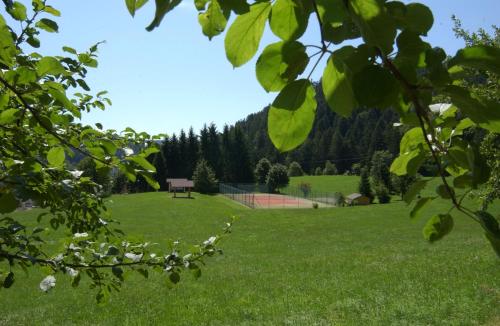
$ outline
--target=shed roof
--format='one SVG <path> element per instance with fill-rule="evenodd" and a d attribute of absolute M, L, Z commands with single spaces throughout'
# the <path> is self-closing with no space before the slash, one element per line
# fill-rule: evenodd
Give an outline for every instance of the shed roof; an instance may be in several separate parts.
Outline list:
<path fill-rule="evenodd" d="M 194 182 L 190 180 L 184 179 L 170 179 L 172 180 L 166 182 L 169 182 L 171 187 L 178 188 L 193 188 L 194 186 Z"/>
<path fill-rule="evenodd" d="M 346 195 L 346 199 L 353 200 L 364 196 L 358 193 L 353 193 L 351 194 L 347 196 Z"/>

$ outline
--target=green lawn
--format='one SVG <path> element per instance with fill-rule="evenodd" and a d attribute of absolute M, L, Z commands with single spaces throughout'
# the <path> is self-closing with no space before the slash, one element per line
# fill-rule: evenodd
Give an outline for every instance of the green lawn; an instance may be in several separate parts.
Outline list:
<path fill-rule="evenodd" d="M 31 271 L 29 277 L 18 271 L 13 289 L 0 289 L 0 325 L 64 324 L 93 325 L 426 325 L 500 325 L 500 268 L 498 260 L 482 236 L 478 226 L 457 214 L 454 232 L 440 242 L 430 245 L 423 241 L 421 234 L 422 221 L 409 222 L 407 205 L 399 201 L 386 205 L 324 209 L 280 210 L 253 210 L 245 208 L 223 197 L 195 195 L 196 200 L 172 199 L 164 193 L 114 196 L 110 204 L 114 217 L 122 222 L 122 228 L 128 232 L 163 244 L 169 239 L 180 239 L 187 242 L 198 242 L 219 231 L 228 216 L 239 216 L 232 235 L 222 244 L 226 255 L 209 260 L 199 281 L 184 273 L 183 281 L 170 290 L 162 274 L 154 274 L 147 280 L 131 274 L 121 293 L 113 295 L 110 303 L 103 307 L 97 306 L 94 300 L 94 292 L 82 284 L 79 290 L 73 290 L 66 279 L 60 278 L 54 290 L 46 295 L 37 289 L 43 272 Z M 437 201 L 423 213 L 424 217 L 449 205 Z M 35 211 L 19 213 L 21 219 L 33 218 Z"/>

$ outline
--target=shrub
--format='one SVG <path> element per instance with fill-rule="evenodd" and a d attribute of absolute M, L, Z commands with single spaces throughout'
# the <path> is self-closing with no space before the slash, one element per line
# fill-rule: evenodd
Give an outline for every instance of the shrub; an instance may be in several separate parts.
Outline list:
<path fill-rule="evenodd" d="M 270 161 L 266 158 L 262 158 L 258 162 L 254 171 L 255 177 L 258 183 L 262 184 L 266 183 L 268 174 L 270 169 L 271 169 L 271 165 Z"/>
<path fill-rule="evenodd" d="M 326 161 L 324 170 L 323 171 L 323 175 L 334 175 L 338 174 L 338 171 L 335 165 L 329 161 Z"/>
<path fill-rule="evenodd" d="M 307 197 L 311 191 L 311 183 L 301 182 L 298 187 L 302 192 L 305 198 L 306 197 Z"/>
<path fill-rule="evenodd" d="M 318 209 L 319 208 L 319 204 L 315 202 L 312 204 L 312 206 L 314 209 Z"/>
<path fill-rule="evenodd" d="M 351 174 L 354 175 L 360 175 L 361 171 L 361 165 L 360 163 L 356 163 L 352 165 L 351 170 Z"/>
<path fill-rule="evenodd" d="M 298 176 L 302 176 L 304 173 L 299 163 L 294 161 L 294 162 L 291 163 L 288 170 L 288 176 L 293 177 Z"/>
<path fill-rule="evenodd" d="M 317 167 L 314 172 L 315 175 L 322 175 L 323 173 L 323 169 L 322 171 L 321 167 Z"/>
<path fill-rule="evenodd" d="M 360 183 L 358 189 L 360 194 L 361 194 L 373 200 L 374 196 L 372 191 L 369 178 L 368 172 L 369 171 L 365 168 L 361 170 Z"/>
<path fill-rule="evenodd" d="M 218 183 L 213 170 L 209 165 L 206 160 L 202 159 L 197 163 L 193 176 L 194 186 L 195 191 L 206 194 L 207 193 L 212 193 L 216 192 L 217 183 Z"/>
<path fill-rule="evenodd" d="M 269 188 L 269 191 L 274 192 L 288 185 L 289 183 L 289 178 L 287 173 L 287 169 L 284 165 L 280 164 L 276 164 L 271 167 L 271 168 L 267 177 L 267 178 L 266 182 Z"/>
<path fill-rule="evenodd" d="M 380 204 L 382 204 L 389 203 L 391 199 L 388 188 L 385 186 L 381 184 L 376 187 L 376 195 Z"/>
<path fill-rule="evenodd" d="M 112 193 L 115 194 L 119 194 L 128 193 L 128 180 L 125 174 L 120 171 L 113 176 L 112 187 Z"/>
<path fill-rule="evenodd" d="M 390 189 L 390 174 L 389 170 L 392 160 L 392 155 L 387 151 L 376 151 L 373 155 L 371 161 L 370 177 L 371 177 L 374 186 L 381 184 Z"/>
<path fill-rule="evenodd" d="M 344 195 L 340 192 L 335 192 L 333 195 L 333 205 L 338 206 L 344 206 L 345 200 L 345 199 Z"/>

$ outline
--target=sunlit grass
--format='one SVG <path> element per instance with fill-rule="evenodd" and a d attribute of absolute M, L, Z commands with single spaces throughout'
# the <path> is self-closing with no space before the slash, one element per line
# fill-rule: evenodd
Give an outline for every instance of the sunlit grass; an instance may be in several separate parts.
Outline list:
<path fill-rule="evenodd" d="M 455 214 L 456 224 L 452 234 L 431 246 L 422 239 L 421 228 L 424 219 L 414 222 L 409 221 L 407 205 L 399 201 L 386 205 L 324 209 L 250 210 L 221 196 L 204 196 L 195 194 L 195 200 L 175 199 L 164 193 L 114 196 L 110 204 L 115 218 L 121 221 L 121 227 L 128 233 L 164 244 L 170 239 L 179 239 L 188 243 L 201 241 L 219 231 L 229 216 L 239 216 L 232 235 L 222 244 L 226 255 L 208 261 L 200 280 L 194 280 L 189 274 L 182 274 L 183 280 L 174 289 L 169 289 L 164 275 L 152 274 L 148 280 L 136 275 L 130 275 L 121 293 L 112 295 L 110 304 L 103 307 L 97 306 L 94 299 L 95 292 L 87 288 L 85 282 L 75 291 L 66 279 L 60 278 L 53 292 L 46 294 L 39 292 L 38 285 L 44 274 L 40 271 L 32 271 L 28 277 L 18 270 L 13 288 L 0 290 L 0 324 L 10 325 L 57 324 L 112 325 L 333 325 L 464 325 L 494 323 L 499 320 L 500 288 L 500 268 L 498 260 L 484 239 L 477 225 L 463 217 Z M 434 212 L 449 208 L 446 202 L 436 202 L 421 215 L 427 217 Z M 18 213 L 22 220 L 35 216 L 36 211 Z M 357 182 L 357 178 L 350 178 L 352 188 Z"/>

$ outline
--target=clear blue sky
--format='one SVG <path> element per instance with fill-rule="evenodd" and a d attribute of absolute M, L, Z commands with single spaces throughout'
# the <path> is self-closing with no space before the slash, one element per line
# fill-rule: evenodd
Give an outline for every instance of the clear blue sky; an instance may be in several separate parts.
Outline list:
<path fill-rule="evenodd" d="M 259 111 L 273 100 L 275 93 L 265 93 L 255 78 L 255 58 L 243 67 L 234 70 L 225 57 L 222 35 L 210 41 L 202 35 L 197 19 L 197 13 L 191 0 L 186 0 L 173 12 L 166 16 L 160 28 L 150 33 L 144 30 L 153 16 L 153 0 L 133 18 L 128 14 L 123 0 L 106 1 L 100 0 L 72 0 L 68 1 L 48 1 L 62 12 L 62 17 L 57 20 L 61 31 L 57 34 L 43 33 L 41 53 L 59 55 L 62 45 L 68 45 L 82 51 L 97 41 L 106 40 L 100 49 L 99 68 L 90 72 L 88 83 L 94 92 L 107 89 L 114 105 L 103 112 L 94 112 L 84 116 L 83 123 L 102 122 L 106 128 L 121 130 L 128 126 L 138 130 L 153 133 L 171 133 L 194 126 L 196 132 L 204 123 L 214 122 L 220 129 L 226 123 L 231 124 L 251 113 Z M 465 28 L 472 31 L 482 27 L 489 29 L 492 24 L 499 24 L 500 0 L 478 0 L 474 2 L 463 0 L 421 0 L 434 11 L 435 22 L 427 40 L 432 44 L 443 46 L 448 53 L 453 54 L 463 44 L 453 36 L 451 15 L 455 14 L 461 19 Z M 318 32 L 315 21 L 311 21 L 312 28 L 303 38 L 303 43 L 316 44 Z M 267 30 L 263 42 L 273 42 L 278 40 Z M 323 68 L 320 64 L 313 78 L 318 79 Z"/>

